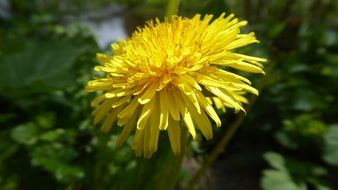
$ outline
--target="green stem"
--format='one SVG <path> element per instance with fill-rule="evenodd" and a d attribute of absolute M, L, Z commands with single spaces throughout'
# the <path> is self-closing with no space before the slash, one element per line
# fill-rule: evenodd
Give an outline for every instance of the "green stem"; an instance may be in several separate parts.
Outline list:
<path fill-rule="evenodd" d="M 221 139 L 216 145 L 201 167 L 194 175 L 189 181 L 187 187 L 184 189 L 190 189 L 197 183 L 199 179 L 206 171 L 215 161 L 219 155 L 220 153 L 224 152 L 227 146 L 238 129 L 241 125 L 244 120 L 246 114 L 244 112 L 240 112 L 233 123 L 230 126 L 222 135 Z M 263 89 L 269 79 L 270 74 L 274 68 L 276 64 L 276 62 L 272 62 L 269 68 L 266 73 L 267 74 L 260 82 L 257 86 L 257 90 L 260 91 Z M 249 103 L 246 107 L 246 109 L 245 109 L 247 113 L 251 110 L 252 105 L 256 102 L 257 98 L 257 96 L 251 96 Z"/>
<path fill-rule="evenodd" d="M 181 149 L 182 152 L 178 155 L 175 155 L 171 149 L 170 143 L 167 137 L 163 136 L 160 137 L 159 144 L 158 152 L 153 155 L 151 159 L 139 158 L 137 161 L 137 166 L 135 180 L 132 189 L 155 190 L 161 189 L 162 190 L 174 190 L 179 178 L 180 171 L 185 149 L 187 142 L 187 132 L 182 130 Z"/>
<path fill-rule="evenodd" d="M 157 188 L 154 189 L 168 190 L 172 190 L 176 188 L 175 187 L 179 178 L 179 175 L 184 155 L 185 149 L 187 143 L 187 139 L 188 135 L 187 136 L 187 131 L 182 130 L 181 149 L 182 152 L 178 155 L 174 155 L 171 149 L 170 150 L 171 153 L 169 155 L 166 159 L 165 162 L 165 168 L 161 173 L 158 180 Z"/>
<path fill-rule="evenodd" d="M 168 18 L 170 18 L 172 15 L 176 15 L 178 12 L 180 1 L 181 0 L 168 0 L 167 5 L 166 11 L 166 15 L 164 15 Z"/>

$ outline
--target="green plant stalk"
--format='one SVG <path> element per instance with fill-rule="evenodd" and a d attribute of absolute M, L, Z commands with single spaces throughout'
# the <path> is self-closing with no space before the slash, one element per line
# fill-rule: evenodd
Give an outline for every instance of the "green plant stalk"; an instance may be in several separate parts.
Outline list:
<path fill-rule="evenodd" d="M 157 188 L 154 189 L 168 190 L 172 190 L 176 188 L 175 187 L 179 178 L 180 171 L 185 151 L 185 148 L 187 143 L 188 135 L 187 131 L 183 130 L 182 129 L 181 149 L 181 153 L 177 155 L 175 155 L 172 151 L 170 146 L 170 148 L 168 157 L 166 159 L 165 165 L 165 169 L 163 170 L 162 171 L 159 177 L 158 184 Z"/>
<path fill-rule="evenodd" d="M 170 18 L 172 15 L 176 15 L 178 12 L 180 1 L 181 0 L 168 0 L 167 3 L 166 13 L 165 16 L 170 19 Z"/>
<path fill-rule="evenodd" d="M 182 130 L 181 135 L 182 135 L 181 144 L 181 154 L 175 155 L 171 149 L 170 143 L 168 137 L 163 134 L 160 138 L 158 151 L 149 159 L 143 158 L 139 158 L 137 161 L 137 166 L 136 170 L 135 181 L 133 185 L 130 189 L 139 189 L 142 187 L 143 190 L 159 190 L 157 189 L 166 190 L 174 190 L 179 178 L 181 166 L 183 159 L 188 137 L 186 130 Z"/>
<path fill-rule="evenodd" d="M 193 176 L 189 181 L 188 184 L 185 189 L 190 189 L 197 183 L 199 179 L 206 171 L 215 161 L 219 155 L 220 154 L 225 151 L 226 148 L 229 143 L 238 129 L 241 125 L 244 120 L 246 114 L 242 111 L 237 116 L 235 120 L 230 126 L 222 135 L 221 140 L 217 143 L 215 147 L 210 154 L 206 159 L 206 160 L 201 167 Z M 261 80 L 257 86 L 257 91 L 261 91 L 269 80 L 270 74 L 274 68 L 276 64 L 276 62 L 272 62 L 269 68 L 266 73 L 266 76 Z M 249 103 L 245 108 L 246 112 L 248 113 L 251 109 L 253 105 L 256 101 L 258 96 L 251 96 Z"/>

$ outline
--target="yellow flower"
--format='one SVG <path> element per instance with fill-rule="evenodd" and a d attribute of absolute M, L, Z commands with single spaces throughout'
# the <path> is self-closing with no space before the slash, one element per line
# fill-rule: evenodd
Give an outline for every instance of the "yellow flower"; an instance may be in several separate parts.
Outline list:
<path fill-rule="evenodd" d="M 217 127 L 221 127 L 221 121 L 213 107 L 225 110 L 225 106 L 232 108 L 236 111 L 244 110 L 242 104 L 247 101 L 243 95 L 248 92 L 258 95 L 258 90 L 250 86 L 250 80 L 227 70 L 229 68 L 255 73 L 264 73 L 261 62 L 267 61 L 264 59 L 232 52 L 236 48 L 257 42 L 254 33 L 240 34 L 240 27 L 247 25 L 246 21 L 239 22 L 232 14 L 227 17 L 223 14 L 212 22 L 212 15 L 207 15 L 202 18 L 198 14 L 191 19 L 174 16 L 169 20 L 161 23 L 158 19 L 148 22 L 144 28 L 140 28 L 127 40 L 112 44 L 114 55 L 110 56 L 102 54 L 97 54 L 98 59 L 104 65 L 95 67 L 96 71 L 105 73 L 105 77 L 90 81 L 85 89 L 90 92 L 99 91 L 105 91 L 92 101 L 91 105 L 97 108 L 93 111 L 94 125 L 103 120 L 102 131 L 107 132 L 116 121 L 118 126 L 124 127 L 116 145 L 123 144 L 131 132 L 135 133 L 132 146 L 138 156 L 142 155 L 148 158 L 157 150 L 158 141 L 160 130 L 167 130 L 173 152 L 177 154 L 180 153 L 181 130 L 183 122 L 194 140 L 196 137 L 196 127 L 207 140 L 213 137 L 211 118 Z"/>

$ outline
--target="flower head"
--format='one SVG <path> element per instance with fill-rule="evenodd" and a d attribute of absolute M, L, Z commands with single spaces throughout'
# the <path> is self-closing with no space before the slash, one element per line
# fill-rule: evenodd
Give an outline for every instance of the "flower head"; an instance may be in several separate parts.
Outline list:
<path fill-rule="evenodd" d="M 118 140 L 117 144 L 122 145 L 133 130 L 135 134 L 132 146 L 137 155 L 143 155 L 148 158 L 156 151 L 160 130 L 167 130 L 171 145 L 174 153 L 180 153 L 181 129 L 184 125 L 195 140 L 197 128 L 207 140 L 213 137 L 212 128 L 212 122 L 218 127 L 222 124 L 213 106 L 223 110 L 227 107 L 232 108 L 236 111 L 244 110 L 242 104 L 246 102 L 244 95 L 247 91 L 257 95 L 258 91 L 249 85 L 251 81 L 226 69 L 230 68 L 255 73 L 263 73 L 261 62 L 267 61 L 265 59 L 234 53 L 233 49 L 257 42 L 254 33 L 240 34 L 240 27 L 247 25 L 246 21 L 239 22 L 232 14 L 224 18 L 224 13 L 212 22 L 212 15 L 207 15 L 202 18 L 198 14 L 191 19 L 174 16 L 169 20 L 161 23 L 158 19 L 148 22 L 144 28 L 140 28 L 127 40 L 112 44 L 114 55 L 110 56 L 102 54 L 97 54 L 97 58 L 104 65 L 95 67 L 96 71 L 105 73 L 105 77 L 90 81 L 85 89 L 90 92 L 103 90 L 103 94 L 94 99 L 90 105 L 97 108 L 93 111 L 94 125 L 103 119 L 102 131 L 108 131 L 115 122 L 123 128 Z"/>

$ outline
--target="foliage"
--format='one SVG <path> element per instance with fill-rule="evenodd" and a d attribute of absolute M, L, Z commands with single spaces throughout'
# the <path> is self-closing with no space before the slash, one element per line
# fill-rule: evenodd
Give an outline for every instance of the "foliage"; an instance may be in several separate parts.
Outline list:
<path fill-rule="evenodd" d="M 264 169 L 261 181 L 261 187 L 266 190 L 281 189 L 329 189 L 330 184 L 334 184 L 329 176 L 338 175 L 328 171 L 335 171 L 333 164 L 335 164 L 337 149 L 336 143 L 337 137 L 334 126 L 338 123 L 335 117 L 338 113 L 336 97 L 338 90 L 335 84 L 338 79 L 336 72 L 338 68 L 336 54 L 338 47 L 338 40 L 334 30 L 335 23 L 331 20 L 338 12 L 331 7 L 337 4 L 333 1 L 309 1 L 305 2 L 293 1 L 271 1 L 271 3 L 262 4 L 263 1 L 247 1 L 243 3 L 235 3 L 236 10 L 252 21 L 256 23 L 255 27 L 261 35 L 262 43 L 267 47 L 266 52 L 270 58 L 270 62 L 273 66 L 272 70 L 258 101 L 245 124 L 253 128 L 252 123 L 257 123 L 256 132 L 248 128 L 243 129 L 241 133 L 249 133 L 253 136 L 258 136 L 270 144 L 260 147 L 259 154 L 269 151 L 263 156 L 273 169 Z M 239 144 L 244 139 L 237 139 Z M 271 153 L 272 150 L 280 153 Z"/>
<path fill-rule="evenodd" d="M 263 190 L 280 190 L 284 189 L 293 190 L 307 190 L 306 183 L 313 185 L 315 189 L 322 190 L 328 190 L 331 189 L 322 184 L 320 177 L 326 174 L 328 172 L 324 168 L 310 163 L 301 163 L 298 161 L 290 159 L 285 159 L 282 155 L 273 152 L 269 152 L 265 154 L 264 153 L 264 157 L 273 168 L 274 169 L 268 169 L 263 171 L 262 186 Z"/>
<path fill-rule="evenodd" d="M 4 107 L 0 114 L 0 147 L 1 151 L 0 162 L 0 186 L 6 189 L 50 189 L 92 187 L 96 187 L 101 184 L 100 188 L 111 187 L 122 190 L 127 182 L 120 180 L 120 183 L 111 183 L 111 178 L 119 179 L 122 172 L 125 177 L 136 166 L 132 151 L 126 148 L 115 151 L 114 143 L 116 139 L 115 135 L 96 134 L 90 121 L 89 103 L 91 98 L 83 91 L 84 85 L 89 80 L 92 67 L 96 64 L 95 53 L 99 51 L 95 41 L 87 28 L 77 24 L 70 23 L 62 26 L 59 19 L 50 13 L 48 21 L 39 19 L 47 15 L 39 12 L 33 14 L 25 21 L 21 20 L 21 15 L 12 15 L 11 20 L 1 20 L 1 39 L 0 68 L 0 102 Z M 92 160 L 98 160 L 93 165 Z"/>
<path fill-rule="evenodd" d="M 325 143 L 323 158 L 327 163 L 338 166 L 338 126 L 336 125 L 330 127 L 328 132 L 326 133 L 324 137 Z"/>

